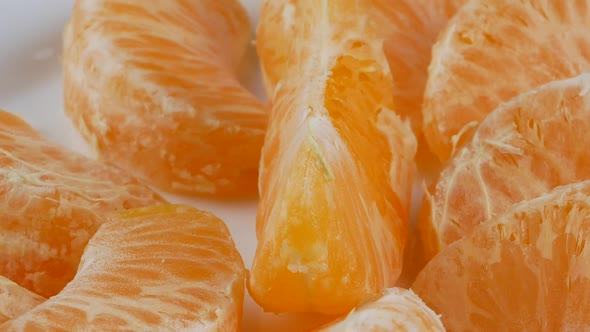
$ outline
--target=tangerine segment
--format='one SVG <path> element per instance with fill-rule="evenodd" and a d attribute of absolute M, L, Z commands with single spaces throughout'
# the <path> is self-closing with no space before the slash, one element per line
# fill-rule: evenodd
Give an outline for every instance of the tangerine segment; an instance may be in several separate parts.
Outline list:
<path fill-rule="evenodd" d="M 237 0 L 181 0 L 159 1 L 123 0 L 77 0 L 64 34 L 63 61 L 65 111 L 76 127 L 102 158 L 134 173 L 139 177 L 165 191 L 190 195 L 238 196 L 256 193 L 258 166 L 267 118 L 264 105 L 238 83 L 238 67 L 249 41 L 249 21 L 246 11 Z"/>
<path fill-rule="evenodd" d="M 105 215 L 114 211 L 149 205 L 165 201 L 159 195 L 124 172 L 111 166 L 97 162 L 48 141 L 21 119 L 11 113 L 0 111 L 0 221 L 0 273 L 21 286 L 45 297 L 57 294 L 74 275 L 86 243 L 96 230 L 105 220 Z"/>
<path fill-rule="evenodd" d="M 318 330 L 320 332 L 354 331 L 373 332 L 406 331 L 441 332 L 445 331 L 439 316 L 424 304 L 424 303 L 413 291 L 400 288 L 391 288 L 385 290 L 379 297 L 363 304 L 351 312 L 347 316 L 332 323 Z"/>
<path fill-rule="evenodd" d="M 551 192 L 512 207 L 500 216 L 478 226 L 468 235 L 446 248 L 422 270 L 413 286 L 414 291 L 434 310 L 442 314 L 443 325 L 450 331 L 577 331 L 585 330 L 590 323 L 589 309 L 590 283 L 590 246 L 584 246 L 590 234 L 590 180 L 556 188 Z"/>
<path fill-rule="evenodd" d="M 23 315 L 0 326 L 0 331 L 19 330 L 50 330 L 155 331 L 237 331 L 241 323 L 245 270 L 242 259 L 234 245 L 226 225 L 214 215 L 183 205 L 170 205 L 166 204 L 125 211 L 112 218 L 100 228 L 89 242 L 82 258 L 75 278 L 57 295 Z"/>
<path fill-rule="evenodd" d="M 46 300 L 44 298 L 20 286 L 8 279 L 0 275 L 0 323 L 1 323 L 18 316 L 30 310 Z"/>
<path fill-rule="evenodd" d="M 344 314 L 365 298 L 379 293 L 383 288 L 393 286 L 400 273 L 407 228 L 411 189 L 415 168 L 413 160 L 416 149 L 416 142 L 409 124 L 402 122 L 395 112 L 391 96 L 392 80 L 382 48 L 383 42 L 373 30 L 366 3 L 353 0 L 302 0 L 294 2 L 282 1 L 283 6 L 294 4 L 302 19 L 292 36 L 293 46 L 286 74 L 281 79 L 272 102 L 273 106 L 261 162 L 260 192 L 261 196 L 257 217 L 257 232 L 258 244 L 249 279 L 250 294 L 266 311 L 283 312 L 312 312 L 328 314 Z M 270 30 L 275 22 L 263 14 L 260 22 Z"/>
<path fill-rule="evenodd" d="M 523 94 L 504 104 L 487 116 L 474 134 L 471 141 L 460 150 L 440 175 L 436 183 L 426 194 L 419 219 L 419 227 L 427 258 L 431 258 L 444 247 L 466 235 L 477 225 L 501 212 L 514 203 L 535 197 L 548 191 L 557 186 L 590 178 L 590 152 L 587 148 L 590 144 L 590 93 L 590 74 L 583 74 L 570 79 L 552 82 Z"/>
<path fill-rule="evenodd" d="M 586 32 L 590 26 L 590 1 L 535 0 L 527 1 L 497 0 L 477 0 L 466 3 L 449 22 L 433 48 L 428 80 L 425 92 L 423 113 L 424 119 L 424 133 L 432 150 L 444 162 L 450 158 L 453 150 L 464 142 L 483 119 L 500 104 L 521 93 L 553 80 L 569 78 L 590 67 L 590 37 Z"/>

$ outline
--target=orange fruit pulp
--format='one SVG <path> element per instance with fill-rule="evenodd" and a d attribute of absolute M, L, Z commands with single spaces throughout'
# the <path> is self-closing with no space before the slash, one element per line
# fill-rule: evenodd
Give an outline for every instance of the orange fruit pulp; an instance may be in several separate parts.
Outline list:
<path fill-rule="evenodd" d="M 264 105 L 238 82 L 238 67 L 250 41 L 250 24 L 246 11 L 237 0 L 159 1 L 127 0 L 77 0 L 64 33 L 63 53 L 64 105 L 67 116 L 101 158 L 131 172 L 148 183 L 166 192 L 189 195 L 213 196 L 219 198 L 255 195 L 260 153 L 267 121 L 267 112 Z"/>
<path fill-rule="evenodd" d="M 257 214 L 257 232 L 258 244 L 249 278 L 249 291 L 255 301 L 269 312 L 313 312 L 327 314 L 344 314 L 368 296 L 379 294 L 383 288 L 392 287 L 400 274 L 407 231 L 410 196 L 415 168 L 414 160 L 416 142 L 410 126 L 396 115 L 391 93 L 392 79 L 383 50 L 383 43 L 370 22 L 370 8 L 359 1 L 294 1 L 282 1 L 283 11 L 293 5 L 299 19 L 290 37 L 292 41 L 287 68 L 277 85 L 272 101 L 272 109 L 261 162 L 260 192 L 261 198 Z M 263 10 L 259 27 L 269 29 L 282 22 L 273 19 L 272 12 Z M 258 37 L 257 45 L 266 45 L 262 35 Z M 265 2 L 262 8 L 269 8 L 270 2 Z M 265 63 L 264 51 L 260 60 Z"/>
<path fill-rule="evenodd" d="M 587 148 L 590 144 L 590 95 L 587 90 L 590 85 L 590 74 L 586 73 L 569 79 L 551 82 L 523 94 L 504 104 L 488 115 L 475 132 L 469 142 L 461 148 L 440 175 L 437 181 L 426 194 L 418 223 L 426 258 L 430 259 L 451 243 L 469 234 L 478 224 L 503 212 L 512 204 L 541 195 L 558 186 L 590 178 L 590 152 Z"/>
<path fill-rule="evenodd" d="M 418 276 L 412 288 L 433 310 L 441 314 L 443 323 L 449 331 L 583 331 L 590 325 L 590 302 L 590 246 L 585 246 L 586 239 L 590 236 L 590 182 L 586 181 L 556 188 L 551 192 L 508 208 L 501 214 L 475 227 L 471 233 L 447 247 L 428 263 Z"/>
<path fill-rule="evenodd" d="M 524 92 L 550 81 L 572 77 L 590 68 L 590 35 L 584 32 L 590 28 L 590 1 L 536 0 L 524 1 L 502 0 L 475 0 L 466 2 L 447 24 L 433 48 L 423 103 L 424 133 L 431 149 L 443 162 L 447 162 L 458 148 L 465 143 L 478 125 L 499 105 Z"/>
<path fill-rule="evenodd" d="M 74 275 L 81 255 L 87 242 L 109 213 L 163 202 L 163 198 L 149 188 L 118 168 L 92 160 L 48 141 L 19 117 L 4 111 L 0 111 L 0 184 L 0 233 L 2 237 L 0 244 L 0 274 L 21 286 L 45 297 L 57 294 Z"/>
<path fill-rule="evenodd" d="M 123 211 L 102 225 L 88 244 L 82 257 L 76 276 L 60 293 L 22 315 L 1 325 L 0 331 L 37 331 L 60 330 L 75 331 L 86 330 L 101 331 L 198 330 L 235 331 L 240 328 L 243 302 L 245 267 L 225 224 L 212 214 L 184 205 L 165 204 Z"/>

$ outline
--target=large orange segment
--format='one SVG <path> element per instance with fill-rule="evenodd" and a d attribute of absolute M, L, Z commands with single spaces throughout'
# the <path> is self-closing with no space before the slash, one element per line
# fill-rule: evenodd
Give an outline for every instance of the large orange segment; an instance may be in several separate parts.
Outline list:
<path fill-rule="evenodd" d="M 413 286 L 414 291 L 435 311 L 442 314 L 443 323 L 449 331 L 584 331 L 590 324 L 590 301 L 590 247 L 585 245 L 590 233 L 590 181 L 560 187 L 549 193 L 534 199 L 523 202 L 509 209 L 502 215 L 478 226 L 469 235 L 447 247 L 422 270 Z"/>
<path fill-rule="evenodd" d="M 146 181 L 166 191 L 193 195 L 235 196 L 255 194 L 259 160 L 267 116 L 264 105 L 238 83 L 237 69 L 249 41 L 249 18 L 238 0 L 181 0 L 159 1 L 123 0 L 77 0 L 64 34 L 63 66 L 65 110 L 81 133 L 102 158 L 134 173 Z"/>
<path fill-rule="evenodd" d="M 20 286 L 8 279 L 0 275 L 0 323 L 1 323 L 18 316 L 30 310 L 46 300 L 44 298 Z"/>
<path fill-rule="evenodd" d="M 400 272 L 406 235 L 413 176 L 416 142 L 409 125 L 401 121 L 395 113 L 391 95 L 392 83 L 381 40 L 374 31 L 365 3 L 353 0 L 339 1 L 320 1 L 303 0 L 294 2 L 282 1 L 283 6 L 296 5 L 295 10 L 302 13 L 293 35 L 293 45 L 286 72 L 277 85 L 261 163 L 260 191 L 261 195 L 257 217 L 257 237 L 259 242 L 250 274 L 249 289 L 253 298 L 268 311 L 312 312 L 338 314 L 347 312 L 365 298 L 379 293 L 383 288 L 393 286 Z M 260 24 L 271 30 L 275 22 L 263 12 Z"/>
<path fill-rule="evenodd" d="M 401 288 L 391 288 L 385 290 L 378 298 L 368 301 L 349 313 L 347 316 L 319 329 L 318 332 L 358 331 L 369 332 L 389 332 L 393 331 L 400 332 L 418 331 L 427 332 L 444 332 L 445 330 L 439 316 L 433 311 L 425 305 L 423 301 L 410 290 L 406 290 Z"/>
<path fill-rule="evenodd" d="M 419 225 L 426 254 L 429 259 L 447 245 L 469 233 L 472 228 L 501 212 L 514 203 L 535 197 L 557 186 L 590 178 L 590 152 L 587 148 L 590 144 L 590 93 L 590 74 L 583 74 L 574 78 L 549 83 L 513 99 L 490 114 L 481 124 L 469 144 L 461 148 L 426 195 L 419 220 Z"/>
<path fill-rule="evenodd" d="M 159 195 L 124 172 L 111 166 L 99 163 L 49 142 L 17 116 L 0 110 L 0 221 L 0 273 L 20 285 L 43 296 L 55 295 L 74 275 L 82 252 L 88 240 L 104 220 L 106 214 L 120 210 L 148 205 L 164 201 Z"/>
<path fill-rule="evenodd" d="M 568 78 L 590 68 L 590 37 L 586 32 L 590 27 L 590 1 L 537 0 L 527 1 L 499 0 L 478 0 L 467 2 L 450 21 L 433 48 L 432 59 L 429 69 L 429 76 L 424 99 L 424 132 L 431 148 L 443 162 L 449 159 L 454 148 L 460 146 L 486 116 L 500 104 L 523 92 L 553 80 Z"/>
<path fill-rule="evenodd" d="M 125 211 L 101 226 L 89 243 L 83 255 L 75 278 L 57 295 L 23 315 L 0 326 L 0 331 L 43 331 L 56 330 L 79 331 L 83 330 L 102 331 L 237 331 L 241 323 L 245 269 L 241 258 L 224 223 L 212 214 L 181 205 L 160 205 Z"/>

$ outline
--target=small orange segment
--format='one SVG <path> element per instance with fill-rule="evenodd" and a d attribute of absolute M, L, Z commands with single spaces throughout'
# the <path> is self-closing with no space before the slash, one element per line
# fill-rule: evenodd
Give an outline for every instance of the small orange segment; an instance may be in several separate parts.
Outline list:
<path fill-rule="evenodd" d="M 345 317 L 317 330 L 317 332 L 341 332 L 352 331 L 373 332 L 410 331 L 433 332 L 444 332 L 445 330 L 439 316 L 424 304 L 424 303 L 413 291 L 400 288 L 391 288 L 385 290 L 378 298 L 367 301 L 352 311 Z"/>
<path fill-rule="evenodd" d="M 238 69 L 250 40 L 250 25 L 247 13 L 238 0 L 180 0 L 158 1 L 130 0 L 77 0 L 64 33 L 63 54 L 64 98 L 65 111 L 76 127 L 102 158 L 131 172 L 148 183 L 168 192 L 193 195 L 210 195 L 219 197 L 255 195 L 259 160 L 267 119 L 266 107 L 238 82 Z"/>
<path fill-rule="evenodd" d="M 525 1 L 503 0 L 475 0 L 466 2 L 449 22 L 433 48 L 424 98 L 424 134 L 432 151 L 444 162 L 450 159 L 453 151 L 469 140 L 470 135 L 486 116 L 500 104 L 524 92 L 551 81 L 572 77 L 590 68 L 590 35 L 586 32 L 590 27 L 590 0 L 569 1 L 559 0 L 531 0 Z"/>
<path fill-rule="evenodd" d="M 488 115 L 476 131 L 470 142 L 460 149 L 440 175 L 437 181 L 426 194 L 420 215 L 418 224 L 426 257 L 430 259 L 446 246 L 466 235 L 478 224 L 497 215 L 513 204 L 545 193 L 557 186 L 590 178 L 590 150 L 586 147 L 590 146 L 590 74 L 586 73 L 569 79 L 551 82 L 521 95 L 504 104 Z"/>
<path fill-rule="evenodd" d="M 30 310 L 45 301 L 46 299 L 20 286 L 8 279 L 0 275 L 0 324 L 8 320 L 16 317 Z"/>
<path fill-rule="evenodd" d="M 48 141 L 21 119 L 10 113 L 0 110 L 0 221 L 0 274 L 29 290 L 46 297 L 57 294 L 74 275 L 84 248 L 87 242 L 109 213 L 135 207 L 145 206 L 164 201 L 159 195 L 121 170 L 92 160 Z"/>
<path fill-rule="evenodd" d="M 85 331 L 237 331 L 241 326 L 245 270 L 241 256 L 235 247 L 226 225 L 214 215 L 183 205 L 165 205 L 127 210 L 112 218 L 100 228 L 89 242 L 82 258 L 75 278 L 57 295 L 17 318 L 0 325 L 0 331 L 47 331 L 52 330 Z"/>
<path fill-rule="evenodd" d="M 422 270 L 412 288 L 432 309 L 442 315 L 443 324 L 450 331 L 583 331 L 590 325 L 590 301 L 590 246 L 585 245 L 590 235 L 590 180 L 556 188 L 551 192 L 530 200 L 524 201 L 506 210 L 503 214 L 477 226 L 470 234 L 446 248 Z"/>
<path fill-rule="evenodd" d="M 361 0 L 313 0 L 285 1 L 269 0 L 262 6 L 268 9 L 268 2 L 284 6 L 281 12 L 293 10 L 298 18 L 293 33 L 284 37 L 292 40 L 291 51 L 285 72 L 277 84 L 272 101 L 273 106 L 261 162 L 261 175 L 259 185 L 261 197 L 257 214 L 257 247 L 249 279 L 250 295 L 268 312 L 313 312 L 327 314 L 344 314 L 366 298 L 380 293 L 382 289 L 393 286 L 400 274 L 408 224 L 410 197 L 415 170 L 416 141 L 409 124 L 402 121 L 396 113 L 391 94 L 393 88 L 391 75 L 383 50 L 383 43 L 371 23 L 370 8 Z M 262 10 L 260 26 L 271 30 L 277 22 L 269 11 Z M 257 42 L 265 43 L 263 34 Z M 261 62 L 268 59 L 261 53 Z"/>

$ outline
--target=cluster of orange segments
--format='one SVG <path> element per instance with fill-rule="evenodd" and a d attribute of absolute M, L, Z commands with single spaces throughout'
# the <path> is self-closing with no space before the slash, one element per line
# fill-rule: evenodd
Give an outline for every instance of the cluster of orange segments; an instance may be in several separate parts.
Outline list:
<path fill-rule="evenodd" d="M 326 315 L 317 331 L 584 331 L 590 327 L 590 249 L 590 155 L 590 51 L 590 0 L 263 0 L 255 41 L 269 103 L 261 102 L 240 83 L 245 72 L 244 55 L 251 40 L 249 17 L 238 0 L 76 0 L 63 37 L 64 111 L 101 160 L 81 156 L 49 141 L 14 114 L 0 112 L 0 331 L 239 331 L 246 291 L 265 311 Z M 223 220 L 193 207 L 168 202 L 156 191 L 221 199 L 259 195 L 256 226 L 258 244 L 252 266 L 247 270 Z M 416 224 L 411 222 L 414 183 L 424 184 L 425 192 Z"/>

